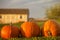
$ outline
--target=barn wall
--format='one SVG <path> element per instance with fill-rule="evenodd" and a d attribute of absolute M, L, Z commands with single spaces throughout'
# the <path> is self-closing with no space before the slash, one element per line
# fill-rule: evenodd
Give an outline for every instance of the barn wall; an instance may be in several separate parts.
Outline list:
<path fill-rule="evenodd" d="M 2 15 L 2 18 L 0 18 L 1 23 L 12 23 L 10 22 L 14 23 L 23 21 L 27 21 L 28 20 L 27 15 L 28 14 L 0 14 L 1 17 Z M 22 18 L 19 17 L 22 16 Z"/>

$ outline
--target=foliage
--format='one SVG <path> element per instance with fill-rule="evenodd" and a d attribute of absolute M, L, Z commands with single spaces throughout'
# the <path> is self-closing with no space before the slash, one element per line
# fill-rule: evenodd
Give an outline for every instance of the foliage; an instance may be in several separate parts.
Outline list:
<path fill-rule="evenodd" d="M 53 6 L 46 10 L 46 16 L 50 19 L 56 19 L 60 18 L 60 3 L 54 5 Z"/>

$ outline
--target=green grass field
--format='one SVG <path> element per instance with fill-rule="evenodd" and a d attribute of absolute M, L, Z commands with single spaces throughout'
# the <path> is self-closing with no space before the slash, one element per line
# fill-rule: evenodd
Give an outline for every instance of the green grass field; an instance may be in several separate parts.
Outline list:
<path fill-rule="evenodd" d="M 30 38 L 12 38 L 8 40 L 60 40 L 60 37 L 34 37 Z"/>
<path fill-rule="evenodd" d="M 49 38 L 45 37 L 39 36 L 38 37 L 26 38 L 22 37 L 18 38 L 13 38 L 7 40 L 60 40 L 60 37 L 47 37 Z M 12 24 L 12 25 L 17 27 L 20 28 L 20 25 L 23 23 L 14 23 L 16 24 Z M 44 22 L 37 22 L 37 23 L 41 28 L 44 24 Z M 0 28 L 1 30 L 2 26 L 7 25 L 9 24 L 0 24 Z M 2 38 L 0 38 L 0 40 L 2 40 Z M 58 19 L 58 21 L 59 21 L 59 20 Z"/>

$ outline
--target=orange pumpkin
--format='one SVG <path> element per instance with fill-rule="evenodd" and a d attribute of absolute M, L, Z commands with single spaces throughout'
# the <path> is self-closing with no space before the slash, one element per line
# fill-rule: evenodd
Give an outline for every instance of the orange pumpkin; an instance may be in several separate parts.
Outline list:
<path fill-rule="evenodd" d="M 36 23 L 32 22 L 26 22 L 22 24 L 20 30 L 21 28 L 21 32 L 22 36 L 29 38 L 31 37 L 38 36 L 40 33 L 40 29 L 38 25 Z"/>
<path fill-rule="evenodd" d="M 3 26 L 3 28 L 1 30 L 1 37 L 5 39 L 18 37 L 19 33 L 19 29 L 16 27 L 8 25 L 7 25 Z"/>
<path fill-rule="evenodd" d="M 52 20 L 47 20 L 49 21 L 46 21 L 43 28 L 42 27 L 43 30 L 42 31 L 43 35 L 47 37 L 52 36 L 54 37 L 59 35 L 60 33 L 60 27 L 58 23 L 56 21 Z"/>

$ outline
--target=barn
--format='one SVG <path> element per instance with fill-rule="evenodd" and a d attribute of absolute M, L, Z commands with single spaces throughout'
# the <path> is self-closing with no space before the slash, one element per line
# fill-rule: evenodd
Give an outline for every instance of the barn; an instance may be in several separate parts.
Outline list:
<path fill-rule="evenodd" d="M 12 23 L 23 22 L 28 21 L 29 17 L 29 9 L 0 9 L 0 23 Z"/>

